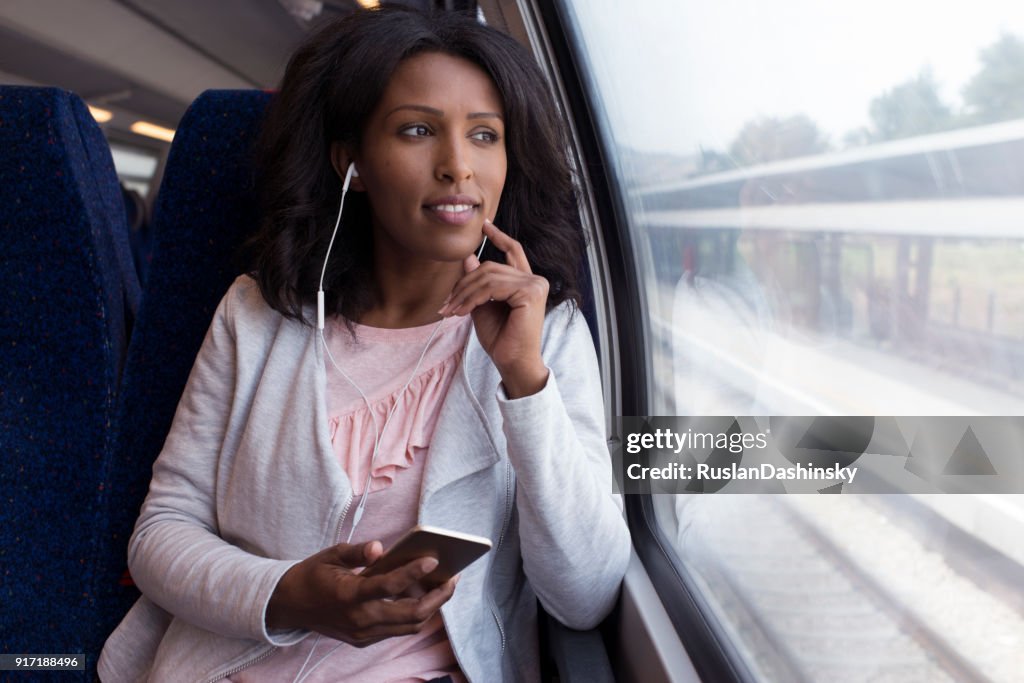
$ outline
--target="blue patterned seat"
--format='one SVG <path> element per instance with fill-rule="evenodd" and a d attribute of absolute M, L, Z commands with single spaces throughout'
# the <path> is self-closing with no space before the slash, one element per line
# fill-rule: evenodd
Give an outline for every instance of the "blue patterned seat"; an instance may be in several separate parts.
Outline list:
<path fill-rule="evenodd" d="M 112 491 L 109 516 L 116 535 L 111 551 L 120 563 L 117 575 L 108 577 L 110 618 L 107 631 L 112 631 L 140 594 L 127 577 L 127 543 L 152 476 L 152 465 L 161 449 L 189 373 L 219 300 L 242 269 L 234 259 L 239 247 L 257 227 L 257 203 L 254 190 L 253 146 L 270 94 L 259 91 L 210 90 L 198 97 L 181 120 L 171 149 L 153 213 L 152 226 L 155 239 L 141 307 L 132 338 L 120 393 L 116 450 L 120 467 L 110 483 Z"/>
<path fill-rule="evenodd" d="M 118 383 L 125 356 L 131 319 L 139 302 L 139 288 L 131 263 L 125 214 L 109 148 L 84 103 L 72 93 L 60 89 L 0 86 L 0 411 L 0 578 L 0 653 L 74 653 L 95 655 L 103 641 L 105 624 L 100 616 L 103 566 L 107 560 L 106 480 L 112 466 L 112 432 Z"/>

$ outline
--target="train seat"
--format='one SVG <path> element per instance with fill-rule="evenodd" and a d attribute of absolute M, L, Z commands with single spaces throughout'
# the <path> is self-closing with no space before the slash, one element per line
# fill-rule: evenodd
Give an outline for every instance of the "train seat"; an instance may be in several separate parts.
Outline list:
<path fill-rule="evenodd" d="M 0 314 L 0 489 L 4 498 L 0 513 L 0 543 L 3 571 L 0 575 L 0 647 L 3 653 L 96 653 L 105 638 L 101 590 L 103 568 L 108 562 L 109 527 L 103 514 L 113 448 L 109 427 L 114 420 L 117 389 L 128 343 L 129 325 L 140 295 L 127 247 L 127 227 L 111 156 L 102 134 L 80 97 L 56 88 L 0 86 L 0 289 L 3 293 Z"/>
<path fill-rule="evenodd" d="M 115 447 L 120 467 L 112 483 L 111 523 L 120 531 L 113 552 L 120 564 L 117 575 L 108 577 L 110 611 L 109 634 L 140 595 L 128 577 L 126 563 L 128 540 L 148 488 L 153 463 L 161 449 L 192 366 L 220 298 L 241 271 L 233 257 L 256 225 L 257 213 L 252 160 L 253 143 L 270 94 L 258 91 L 214 91 L 202 93 L 183 116 L 169 154 L 153 213 L 151 225 L 154 242 L 137 323 L 132 337 L 120 392 Z"/>

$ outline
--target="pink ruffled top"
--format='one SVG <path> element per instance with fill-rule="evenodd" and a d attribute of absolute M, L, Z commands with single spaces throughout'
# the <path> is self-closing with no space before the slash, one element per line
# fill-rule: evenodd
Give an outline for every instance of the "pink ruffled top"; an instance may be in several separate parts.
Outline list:
<path fill-rule="evenodd" d="M 424 465 L 440 408 L 459 366 L 471 323 L 470 317 L 447 318 L 432 340 L 421 363 L 406 390 L 402 391 L 437 323 L 406 329 L 384 329 L 355 325 L 355 338 L 338 318 L 328 320 L 325 332 L 328 348 L 338 364 L 366 395 L 370 407 L 325 355 L 329 425 L 334 452 L 353 485 L 354 495 L 341 530 L 341 542 L 347 539 L 356 507 L 362 497 L 376 433 L 373 419 L 382 430 L 389 410 L 397 405 L 374 462 L 365 513 L 352 538 L 352 544 L 380 540 L 387 549 L 416 522 Z M 342 680 L 357 683 L 401 682 L 410 683 L 451 675 L 456 683 L 465 683 L 439 612 L 416 634 L 385 639 L 362 649 L 325 637 L 313 635 L 226 679 L 232 683 L 293 680 L 301 670 L 306 683 L 324 683 Z"/>
<path fill-rule="evenodd" d="M 381 443 L 373 465 L 369 489 L 372 493 L 390 486 L 398 473 L 425 455 L 441 405 L 458 366 L 470 326 L 470 317 L 446 318 L 436 333 L 414 377 L 410 377 L 437 323 L 412 328 L 386 329 L 355 325 L 355 339 L 343 322 L 337 320 L 325 332 L 333 358 L 369 400 L 369 408 L 355 387 L 326 358 L 329 425 L 334 450 L 351 481 L 356 497 L 363 494 L 375 436 L 382 429 Z M 392 409 L 394 414 L 385 430 L 385 424 Z"/>

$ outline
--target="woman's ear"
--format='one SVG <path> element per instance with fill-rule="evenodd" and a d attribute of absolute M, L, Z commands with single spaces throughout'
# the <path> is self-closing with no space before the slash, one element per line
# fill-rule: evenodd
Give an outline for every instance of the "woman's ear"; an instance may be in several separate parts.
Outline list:
<path fill-rule="evenodd" d="M 347 148 L 342 142 L 332 142 L 330 155 L 333 168 L 341 180 L 344 180 L 347 173 L 349 164 L 354 161 Z M 360 177 L 354 173 L 350 183 L 350 189 L 357 191 L 365 191 L 365 188 Z"/>

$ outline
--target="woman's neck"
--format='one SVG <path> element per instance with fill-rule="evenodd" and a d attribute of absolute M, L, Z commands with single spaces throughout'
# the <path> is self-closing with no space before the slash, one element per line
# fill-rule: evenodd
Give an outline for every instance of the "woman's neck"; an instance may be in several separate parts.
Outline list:
<path fill-rule="evenodd" d="M 441 319 L 437 312 L 462 274 L 462 266 L 460 262 L 450 263 L 403 264 L 385 263 L 378 259 L 374 273 L 373 302 L 370 308 L 360 316 L 359 323 L 367 326 L 392 329 L 422 326 Z"/>

